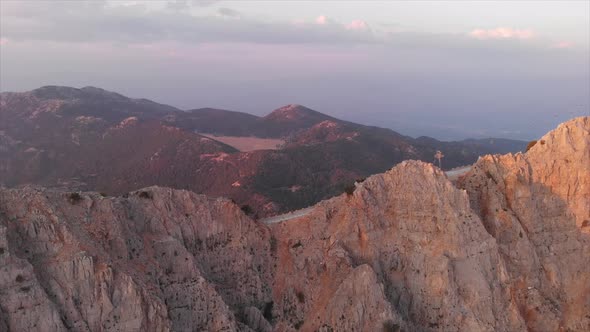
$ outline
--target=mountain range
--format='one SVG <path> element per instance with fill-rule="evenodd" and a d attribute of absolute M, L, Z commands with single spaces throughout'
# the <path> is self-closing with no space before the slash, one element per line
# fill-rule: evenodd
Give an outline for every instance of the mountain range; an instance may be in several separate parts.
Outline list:
<path fill-rule="evenodd" d="M 307 206 L 340 193 L 358 179 L 387 170 L 403 160 L 412 159 L 433 162 L 436 150 L 443 151 L 442 167 L 446 169 L 474 163 L 480 155 L 521 151 L 527 142 L 501 139 L 485 139 L 444 142 L 428 137 L 411 138 L 391 130 L 343 121 L 299 105 L 284 106 L 263 117 L 237 112 L 207 108 L 186 111 L 144 99 L 135 99 L 94 87 L 77 88 L 54 86 L 47 86 L 29 92 L 0 94 L 0 185 L 11 187 L 29 184 L 35 184 L 56 188 L 99 191 L 106 195 L 120 195 L 146 186 L 157 185 L 189 190 L 213 196 L 229 197 L 259 216 L 266 216 Z M 278 148 L 249 151 L 243 151 L 222 142 L 221 135 L 244 138 L 278 139 L 282 142 Z"/>
<path fill-rule="evenodd" d="M 453 183 L 441 169 L 422 161 L 403 161 L 385 172 L 357 182 L 351 190 L 318 203 L 290 220 L 268 224 L 250 217 L 230 199 L 195 194 L 191 191 L 151 186 L 110 198 L 96 192 L 65 191 L 33 186 L 0 190 L 0 331 L 288 331 L 481 332 L 504 331 L 589 331 L 590 319 L 590 116 L 569 120 L 539 139 L 526 153 L 483 156 Z M 166 126 L 142 125 L 140 120 L 127 120 L 98 132 L 118 143 L 118 130 L 128 130 L 168 137 L 172 146 L 195 144 L 184 131 Z M 78 122 L 70 121 L 48 103 L 37 116 L 60 115 L 66 129 Z M 79 134 L 78 143 L 85 144 L 85 135 Z M 214 149 L 228 149 L 222 145 L 206 146 Z"/>

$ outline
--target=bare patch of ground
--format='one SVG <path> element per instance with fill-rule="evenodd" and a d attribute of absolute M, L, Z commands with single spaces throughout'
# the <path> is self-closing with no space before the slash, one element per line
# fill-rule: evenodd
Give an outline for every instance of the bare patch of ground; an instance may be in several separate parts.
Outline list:
<path fill-rule="evenodd" d="M 286 141 L 279 139 L 262 138 L 254 137 L 223 136 L 217 136 L 210 134 L 204 134 L 200 133 L 200 135 L 210 138 L 231 146 L 239 150 L 244 152 L 258 150 L 276 150 L 279 146 L 283 145 Z"/>

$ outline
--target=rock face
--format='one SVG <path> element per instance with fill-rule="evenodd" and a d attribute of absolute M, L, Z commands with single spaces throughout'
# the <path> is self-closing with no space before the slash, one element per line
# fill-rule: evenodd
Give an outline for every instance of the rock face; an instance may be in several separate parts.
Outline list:
<path fill-rule="evenodd" d="M 3 271 L 0 281 L 1 322 L 12 331 L 40 330 L 109 331 L 185 331 L 200 330 L 233 331 L 240 329 L 240 324 L 236 318 L 248 306 L 263 308 L 270 299 L 270 234 L 267 228 L 247 218 L 237 206 L 225 199 L 212 200 L 189 192 L 152 187 L 132 194 L 127 198 L 104 198 L 97 194 L 67 194 L 31 188 L 3 191 L 0 196 L 2 216 L 0 232 L 0 267 Z"/>
<path fill-rule="evenodd" d="M 279 305 L 288 310 L 283 313 L 291 322 L 299 320 L 305 330 L 347 330 L 377 331 L 389 324 L 413 331 L 441 330 L 446 331 L 470 331 L 519 330 L 524 326 L 515 306 L 510 303 L 511 293 L 502 286 L 508 279 L 494 240 L 486 231 L 478 217 L 471 211 L 467 194 L 455 188 L 441 171 L 431 165 L 417 162 L 404 162 L 385 174 L 371 177 L 357 187 L 353 195 L 340 197 L 319 204 L 313 213 L 301 219 L 272 225 L 274 233 L 282 240 L 279 249 L 280 263 L 277 269 L 273 291 Z"/>
<path fill-rule="evenodd" d="M 562 124 L 555 130 L 544 136 L 525 154 L 484 157 L 475 164 L 470 173 L 460 180 L 459 185 L 468 191 L 472 207 L 480 217 L 488 233 L 495 238 L 509 275 L 509 285 L 522 316 L 526 318 L 527 328 L 534 331 L 543 330 L 553 331 L 560 330 L 582 331 L 590 329 L 590 249 L 589 241 L 590 227 L 590 117 L 581 117 Z"/>
<path fill-rule="evenodd" d="M 305 216 L 268 226 L 250 219 L 230 200 L 209 198 L 186 191 L 149 187 L 122 197 L 104 197 L 95 193 L 69 193 L 34 187 L 0 190 L 0 330 L 14 331 L 456 331 L 590 331 L 590 236 L 588 231 L 590 171 L 590 118 L 578 118 L 566 123 L 544 137 L 526 154 L 482 157 L 454 186 L 440 169 L 424 162 L 408 161 L 357 184 L 354 191 L 317 204 Z"/>

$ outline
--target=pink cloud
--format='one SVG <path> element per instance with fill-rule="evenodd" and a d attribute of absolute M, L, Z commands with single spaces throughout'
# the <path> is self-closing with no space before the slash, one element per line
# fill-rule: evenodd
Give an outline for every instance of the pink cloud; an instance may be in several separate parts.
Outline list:
<path fill-rule="evenodd" d="M 305 24 L 306 23 L 305 20 L 301 19 L 295 19 L 291 21 L 292 26 L 293 25 L 300 26 Z"/>
<path fill-rule="evenodd" d="M 368 26 L 366 22 L 362 20 L 353 20 L 352 22 L 346 25 L 346 29 L 351 30 L 364 30 L 368 29 Z"/>
<path fill-rule="evenodd" d="M 0 37 L 0 46 L 3 46 L 8 44 L 8 39 L 3 37 Z"/>
<path fill-rule="evenodd" d="M 322 15 L 320 16 L 319 16 L 315 19 L 315 23 L 320 25 L 324 25 L 328 23 L 328 18 L 326 16 Z"/>
<path fill-rule="evenodd" d="M 551 44 L 551 48 L 554 48 L 563 49 L 571 48 L 575 45 L 571 42 L 565 41 L 561 41 L 556 43 L 552 45 Z"/>
<path fill-rule="evenodd" d="M 475 29 L 469 32 L 469 36 L 478 39 L 529 39 L 534 37 L 534 32 L 529 29 L 515 29 L 503 27 L 499 27 L 494 29 Z"/>

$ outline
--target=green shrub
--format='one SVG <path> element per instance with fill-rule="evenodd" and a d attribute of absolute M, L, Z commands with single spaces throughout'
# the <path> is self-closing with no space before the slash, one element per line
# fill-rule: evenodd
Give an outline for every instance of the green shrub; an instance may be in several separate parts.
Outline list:
<path fill-rule="evenodd" d="M 270 249 L 271 253 L 276 253 L 277 249 L 277 241 L 275 237 L 273 236 L 271 236 L 270 239 Z"/>
<path fill-rule="evenodd" d="M 254 212 L 251 206 L 247 205 L 243 205 L 242 204 L 241 209 L 246 215 L 250 215 Z"/>
<path fill-rule="evenodd" d="M 150 199 L 154 198 L 153 197 L 153 194 L 151 192 L 145 191 L 141 191 L 138 196 L 141 198 Z"/>
<path fill-rule="evenodd" d="M 68 194 L 68 200 L 73 204 L 80 202 L 83 198 L 82 197 L 79 193 L 75 192 Z"/>
<path fill-rule="evenodd" d="M 534 140 L 532 141 L 531 141 L 527 144 L 526 151 L 527 153 L 537 142 L 538 141 Z"/>
<path fill-rule="evenodd" d="M 296 294 L 296 296 L 298 300 L 300 303 L 304 303 L 305 301 L 305 296 L 303 292 L 299 291 L 297 291 Z"/>
<path fill-rule="evenodd" d="M 399 332 L 400 330 L 400 326 L 396 324 L 391 320 L 387 320 L 383 322 L 383 332 Z"/>
<path fill-rule="evenodd" d="M 270 322 L 272 321 L 273 317 L 272 311 L 273 311 L 274 302 L 272 301 L 265 303 L 265 305 L 263 311 L 263 315 L 266 320 Z"/>
<path fill-rule="evenodd" d="M 357 187 L 353 184 L 349 185 L 347 185 L 344 189 L 344 190 L 348 196 L 349 196 L 353 195 L 354 192 L 356 188 Z"/>
<path fill-rule="evenodd" d="M 294 324 L 295 329 L 298 330 L 303 326 L 304 322 L 305 321 L 301 320 Z"/>

